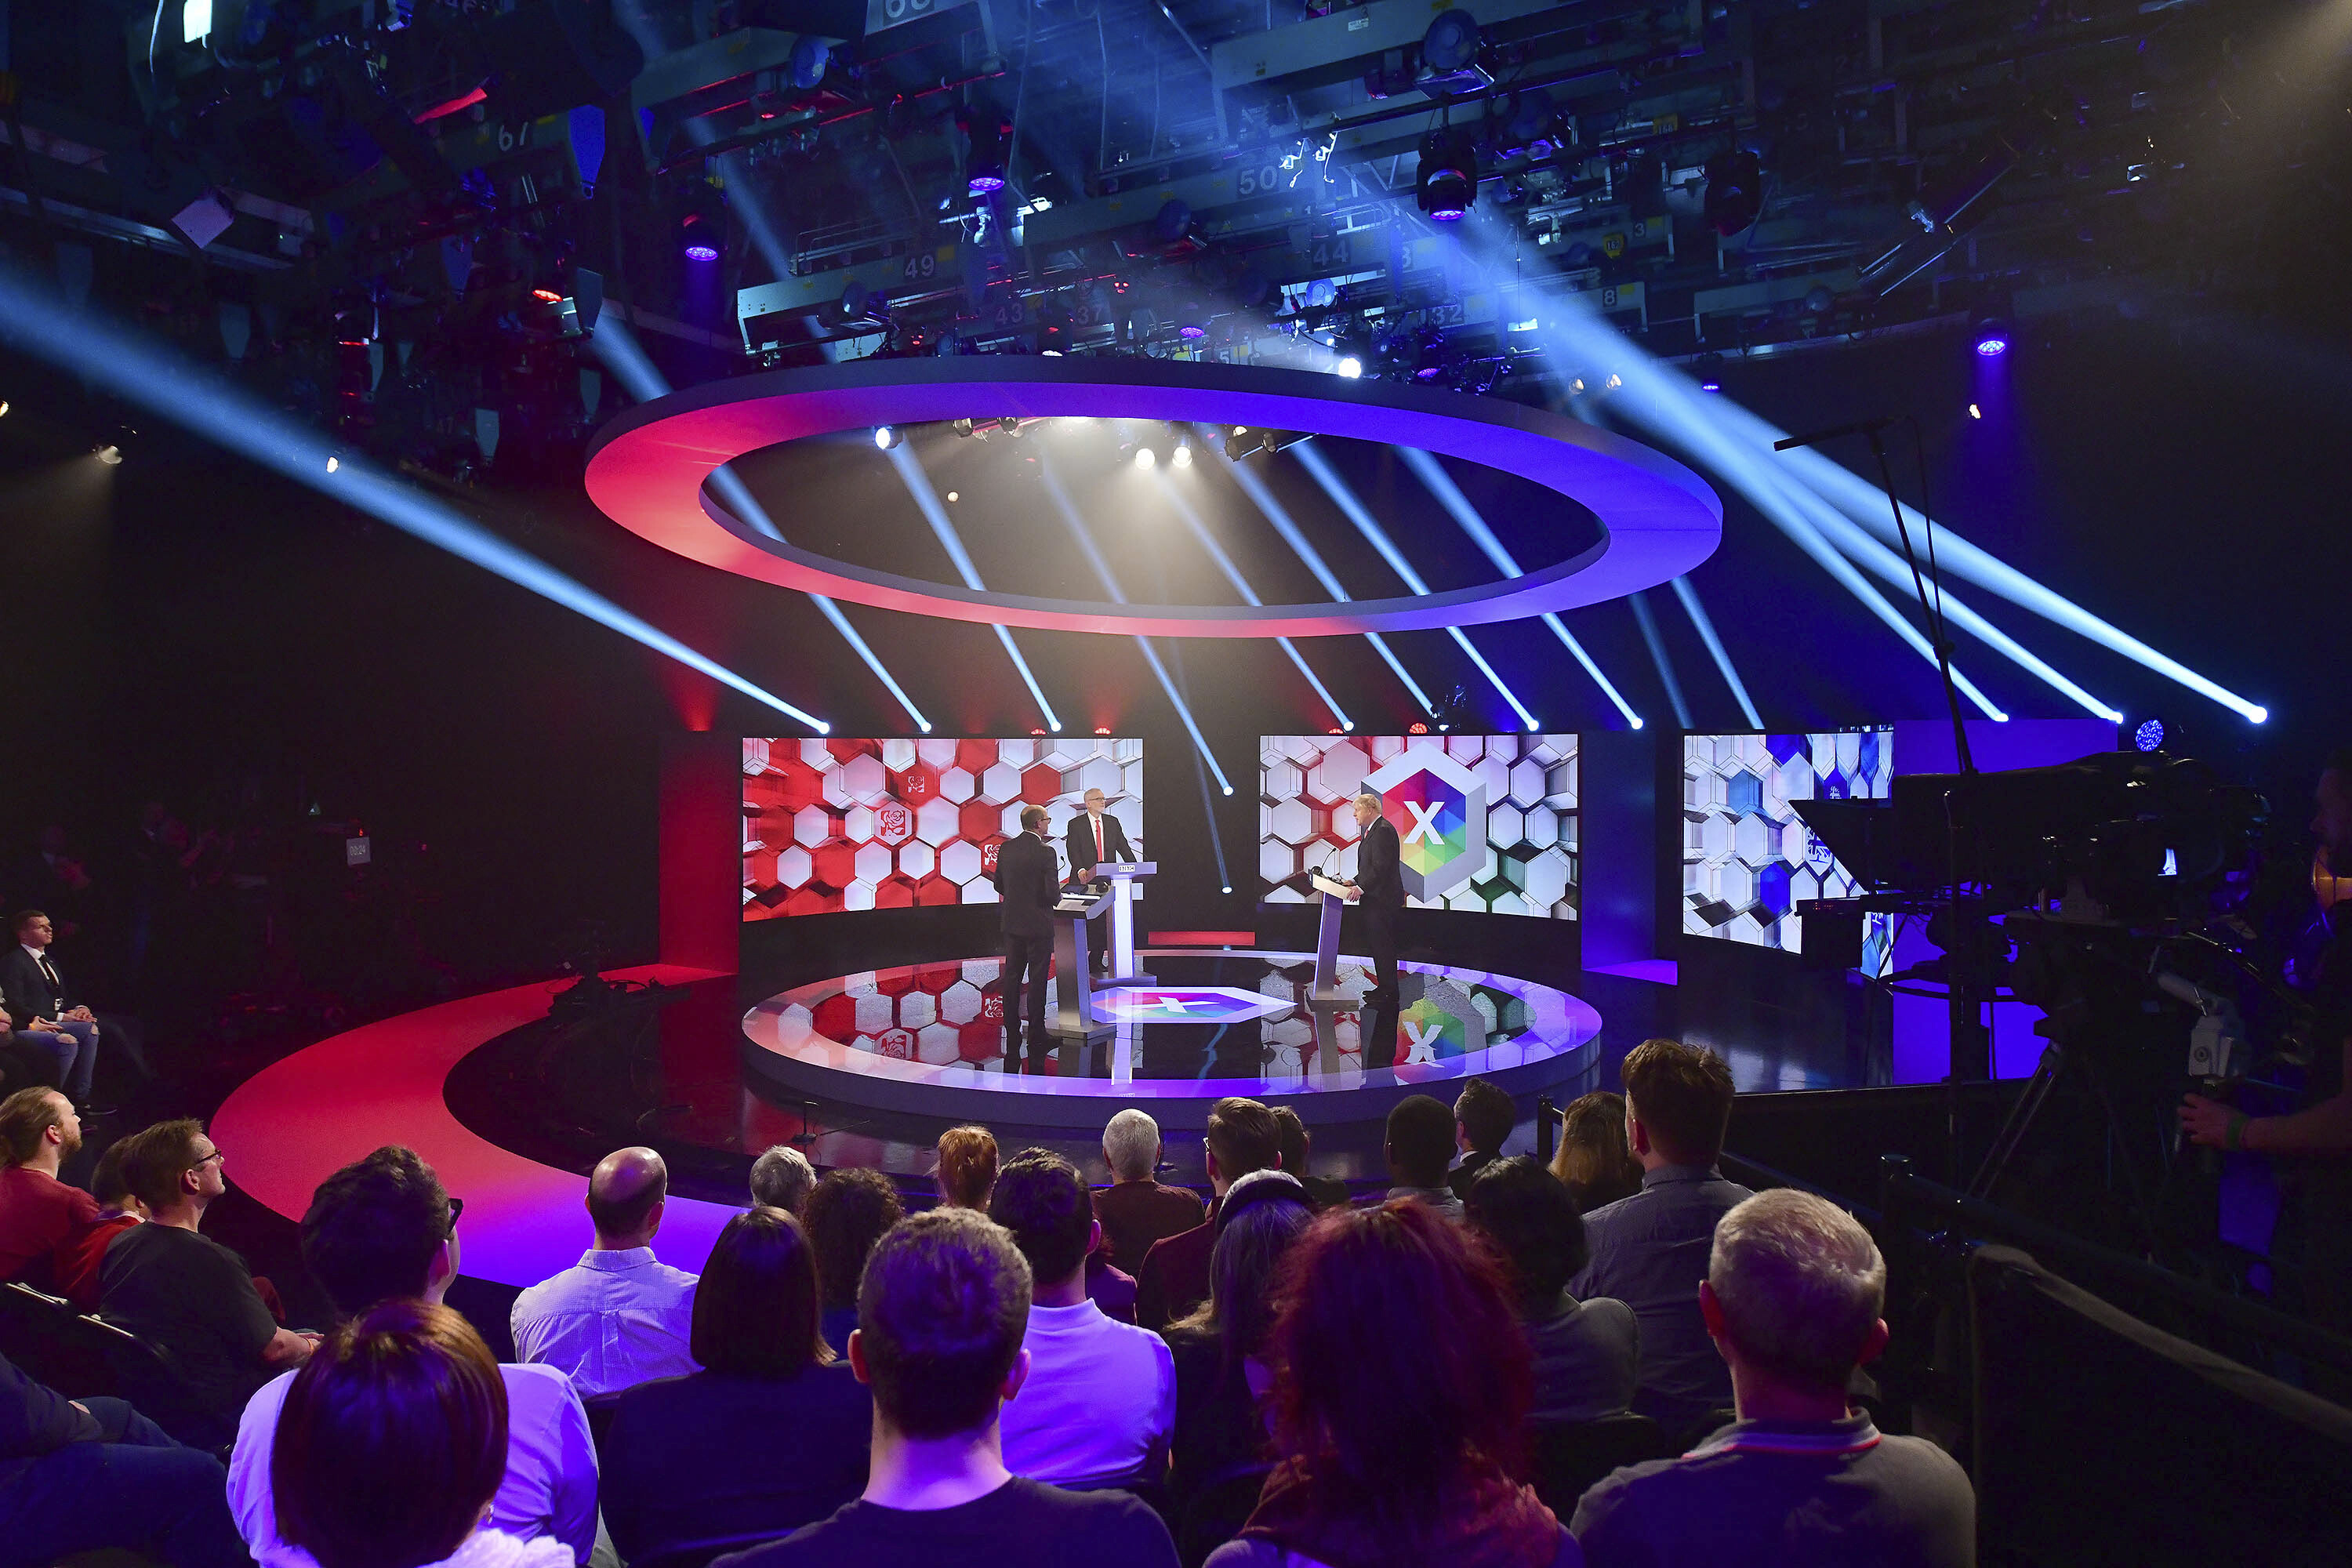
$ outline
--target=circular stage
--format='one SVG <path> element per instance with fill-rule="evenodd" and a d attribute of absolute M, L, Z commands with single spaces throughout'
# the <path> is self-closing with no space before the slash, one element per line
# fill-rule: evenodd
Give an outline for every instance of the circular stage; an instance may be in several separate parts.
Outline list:
<path fill-rule="evenodd" d="M 1306 1005 L 1313 958 L 1297 952 L 1158 950 L 1139 952 L 1159 983 L 1098 992 L 1097 1014 L 1109 1037 L 1091 1045 L 1058 1042 L 1042 1059 L 1007 1061 L 996 957 L 896 966 L 805 984 L 767 998 L 743 1016 L 745 1077 L 781 1091 L 899 1112 L 1038 1127 L 1098 1127 L 1119 1104 L 1140 1104 L 1166 1127 L 1200 1128 L 1216 1100 L 1230 1095 L 1290 1100 L 1309 1123 L 1377 1119 L 1396 1100 L 1422 1091 L 1444 1095 L 1450 1080 L 1480 1076 L 1516 1094 L 1531 1093 L 1582 1073 L 1597 1055 L 1601 1016 L 1584 1000 L 1549 985 L 1479 970 L 1414 963 L 1401 964 L 1402 1009 L 1317 1015 Z M 1366 960 L 1347 957 L 1339 966 L 1342 990 L 1369 991 Z"/>

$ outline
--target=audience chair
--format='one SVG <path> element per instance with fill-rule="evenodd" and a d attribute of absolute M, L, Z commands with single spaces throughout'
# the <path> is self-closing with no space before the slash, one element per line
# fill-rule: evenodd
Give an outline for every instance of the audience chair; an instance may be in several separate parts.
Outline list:
<path fill-rule="evenodd" d="M 77 1342 L 92 1350 L 110 1373 L 116 1393 L 178 1440 L 226 1457 L 235 1433 L 222 1438 L 214 1429 L 219 1424 L 202 1411 L 174 1358 L 163 1347 L 99 1314 L 84 1314 L 74 1319 Z"/>
<path fill-rule="evenodd" d="M 1679 1451 L 1652 1417 L 1628 1413 L 1587 1422 L 1538 1425 L 1533 1430 L 1534 1484 L 1541 1500 L 1564 1521 L 1572 1516 L 1579 1500 L 1586 1490 L 1621 1467 L 1668 1457 Z"/>
<path fill-rule="evenodd" d="M 1182 1568 L 1200 1568 L 1211 1552 L 1237 1535 L 1256 1505 L 1271 1465 L 1233 1467 L 1207 1478 L 1191 1489 L 1173 1529 Z"/>
<path fill-rule="evenodd" d="M 19 1282 L 0 1283 L 0 1351 L 28 1375 L 68 1397 L 101 1396 L 114 1394 L 114 1383 L 108 1364 L 80 1333 L 77 1312 L 68 1300 Z"/>

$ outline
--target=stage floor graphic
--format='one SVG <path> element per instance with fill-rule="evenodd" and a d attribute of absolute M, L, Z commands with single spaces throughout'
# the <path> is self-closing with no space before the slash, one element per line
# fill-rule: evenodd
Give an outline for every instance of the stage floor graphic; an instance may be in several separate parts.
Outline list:
<path fill-rule="evenodd" d="M 1357 1120 L 1380 1115 L 1397 1099 L 1470 1076 L 1489 1077 L 1514 1092 L 1530 1092 L 1576 1077 L 1596 1054 L 1601 1017 L 1586 1001 L 1553 986 L 1476 969 L 1412 963 L 1401 966 L 1401 1007 L 1317 1013 L 1307 1005 L 1311 956 L 1284 952 L 1151 950 L 1140 954 L 1160 984 L 1113 987 L 1097 994 L 1097 1017 L 1110 1037 L 1093 1045 L 1057 1041 L 1045 1053 L 1007 1059 L 998 959 L 991 957 L 895 966 L 798 986 L 761 1002 L 743 1016 L 747 1071 L 791 1092 L 896 1110 L 948 1116 L 996 1117 L 1036 1126 L 1099 1125 L 1109 1100 L 1144 1104 L 1167 1126 L 1199 1126 L 1215 1100 L 1229 1095 L 1294 1100 L 1307 1121 Z M 1364 960 L 1342 961 L 1340 988 L 1360 994 L 1371 988 Z"/>

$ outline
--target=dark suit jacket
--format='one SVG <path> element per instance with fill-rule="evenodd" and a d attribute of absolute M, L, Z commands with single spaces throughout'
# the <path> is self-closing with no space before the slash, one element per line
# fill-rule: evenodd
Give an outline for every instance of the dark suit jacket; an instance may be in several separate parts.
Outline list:
<path fill-rule="evenodd" d="M 54 1017 L 56 996 L 62 990 L 68 1006 L 79 1005 L 71 985 L 66 983 L 64 968 L 52 956 L 50 964 L 58 971 L 61 984 L 54 991 L 31 955 L 11 938 L 5 952 L 0 953 L 0 993 L 14 1027 L 23 1028 L 35 1017 Z"/>
<path fill-rule="evenodd" d="M 1004 934 L 1045 939 L 1053 935 L 1054 906 L 1058 901 L 1060 882 L 1057 864 L 1052 847 L 1033 834 L 1024 832 L 1001 846 L 994 879 L 1002 903 L 1002 928 Z"/>
<path fill-rule="evenodd" d="M 1383 816 L 1365 829 L 1360 845 L 1355 881 L 1362 889 L 1361 903 L 1368 908 L 1402 909 L 1406 900 L 1399 867 L 1400 842 L 1396 827 Z"/>
<path fill-rule="evenodd" d="M 1186 1315 L 1209 1297 L 1211 1282 L 1210 1267 L 1216 1234 L 1213 1213 L 1208 1222 L 1154 1242 L 1147 1252 L 1138 1276 L 1137 1324 L 1155 1331 Z"/>
<path fill-rule="evenodd" d="M 1131 861 L 1135 857 L 1119 820 L 1107 812 L 1103 816 L 1104 858 L 1098 861 L 1096 851 L 1093 828 L 1088 815 L 1082 809 L 1072 820 L 1066 837 L 1066 851 L 1073 874 L 1103 862 L 1119 863 Z"/>

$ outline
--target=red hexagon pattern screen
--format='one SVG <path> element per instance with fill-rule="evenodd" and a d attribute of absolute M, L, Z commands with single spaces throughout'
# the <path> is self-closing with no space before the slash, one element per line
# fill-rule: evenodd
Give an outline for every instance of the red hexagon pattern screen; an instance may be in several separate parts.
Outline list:
<path fill-rule="evenodd" d="M 1139 739 L 1051 737 L 1012 740 L 747 738 L 742 742 L 743 917 L 746 921 L 803 914 L 997 901 L 992 874 L 998 847 L 1019 828 L 1018 811 L 1032 803 L 1050 808 L 1049 837 L 1056 846 L 1088 789 L 1102 788 L 1138 856 L 1142 856 L 1142 742 Z"/>

